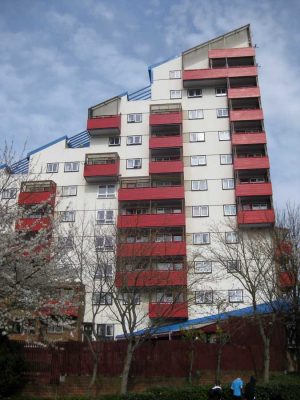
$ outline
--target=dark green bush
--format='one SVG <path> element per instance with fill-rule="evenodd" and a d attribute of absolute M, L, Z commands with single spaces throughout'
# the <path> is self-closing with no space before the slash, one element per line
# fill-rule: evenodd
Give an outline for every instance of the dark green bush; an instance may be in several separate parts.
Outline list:
<path fill-rule="evenodd" d="M 18 344 L 10 340 L 0 332 L 0 396 L 8 396 L 14 393 L 21 388 L 22 384 L 22 375 L 21 375 L 24 370 L 24 362 L 21 353 L 20 348 Z"/>

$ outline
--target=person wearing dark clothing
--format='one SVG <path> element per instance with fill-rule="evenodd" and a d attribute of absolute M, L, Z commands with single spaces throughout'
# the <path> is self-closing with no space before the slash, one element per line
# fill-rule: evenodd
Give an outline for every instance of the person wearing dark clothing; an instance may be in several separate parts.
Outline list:
<path fill-rule="evenodd" d="M 251 376 L 249 381 L 246 385 L 245 388 L 245 392 L 244 392 L 246 400 L 255 400 L 255 389 L 256 379 L 252 376 Z"/>
<path fill-rule="evenodd" d="M 221 400 L 222 398 L 222 389 L 220 385 L 218 383 L 209 390 L 208 396 L 209 400 Z"/>

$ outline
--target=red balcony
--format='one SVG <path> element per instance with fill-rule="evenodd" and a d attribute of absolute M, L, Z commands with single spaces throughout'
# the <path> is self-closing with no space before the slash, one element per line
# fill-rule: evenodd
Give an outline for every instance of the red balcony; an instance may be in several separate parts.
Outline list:
<path fill-rule="evenodd" d="M 260 109 L 243 109 L 239 110 L 230 110 L 230 119 L 232 122 L 237 121 L 242 121 L 259 120 L 263 120 L 263 111 Z"/>
<path fill-rule="evenodd" d="M 121 272 L 116 272 L 116 277 L 115 284 L 117 288 L 126 287 L 135 287 L 168 286 L 187 286 L 187 274 L 186 270 L 176 271 L 166 271 L 151 270 L 147 271 Z"/>
<path fill-rule="evenodd" d="M 182 241 L 183 242 L 156 242 L 134 243 L 125 243 L 119 244 L 118 249 L 118 256 L 123 257 L 139 257 L 162 256 L 171 256 L 186 255 L 186 243 Z"/>
<path fill-rule="evenodd" d="M 166 303 L 149 303 L 149 318 L 188 318 L 188 307 L 186 302 L 182 303 L 176 303 L 172 304 Z"/>
<path fill-rule="evenodd" d="M 87 130 L 89 131 L 90 135 L 94 136 L 110 134 L 120 134 L 121 124 L 121 115 L 111 115 L 107 116 L 101 116 L 88 119 L 87 124 Z"/>
<path fill-rule="evenodd" d="M 153 200 L 176 199 L 184 199 L 184 186 L 168 186 L 166 187 L 160 187 L 130 188 L 131 189 L 123 188 L 119 189 L 118 194 L 118 201 L 143 200 Z"/>
<path fill-rule="evenodd" d="M 237 170 L 241 170 L 262 169 L 270 169 L 269 158 L 266 156 L 262 157 L 247 157 L 235 158 L 234 161 L 234 169 Z"/>
<path fill-rule="evenodd" d="M 213 49 L 208 51 L 208 57 L 212 59 L 213 58 L 233 58 L 246 57 L 250 57 L 255 55 L 255 48 L 249 47 L 246 47 L 242 48 L 231 48 L 217 49 Z"/>
<path fill-rule="evenodd" d="M 266 144 L 266 136 L 265 132 L 256 133 L 252 132 L 249 132 L 245 133 L 233 133 L 232 138 L 232 145 L 237 145 Z"/>
<path fill-rule="evenodd" d="M 39 181 L 33 182 L 23 182 L 21 186 L 21 191 L 18 198 L 18 205 L 28 205 L 45 204 L 49 204 L 53 206 L 55 205 L 56 189 L 56 184 L 52 181 Z"/>
<path fill-rule="evenodd" d="M 183 143 L 183 139 L 182 136 L 164 136 L 162 137 L 151 137 L 149 143 L 149 147 L 150 149 L 161 148 L 175 148 L 182 147 Z"/>
<path fill-rule="evenodd" d="M 260 91 L 259 87 L 243 87 L 239 88 L 229 88 L 228 91 L 228 98 L 230 99 L 247 98 L 256 97 L 260 97 Z"/>
<path fill-rule="evenodd" d="M 237 197 L 258 196 L 271 196 L 272 194 L 272 187 L 271 183 L 245 183 L 241 184 L 237 184 L 236 189 L 236 195 Z"/>
<path fill-rule="evenodd" d="M 241 211 L 243 210 L 238 211 L 238 224 L 241 225 L 250 225 L 254 226 L 261 225 L 267 225 L 265 226 L 273 225 L 275 222 L 275 213 L 273 209 L 268 209 L 270 210 L 259 210 Z"/>
<path fill-rule="evenodd" d="M 282 256 L 286 257 L 291 256 L 293 249 L 292 243 L 288 241 L 282 240 L 278 245 L 276 250 L 275 253 L 276 257 L 282 257 Z"/>
<path fill-rule="evenodd" d="M 119 172 L 119 161 L 114 162 L 116 163 L 100 164 L 85 164 L 84 169 L 84 177 L 87 182 L 96 182 L 110 179 L 115 180 L 118 178 Z"/>
<path fill-rule="evenodd" d="M 279 284 L 281 288 L 281 289 L 285 289 L 290 288 L 294 286 L 296 282 L 295 275 L 292 271 L 284 271 L 279 273 Z"/>
<path fill-rule="evenodd" d="M 43 316 L 61 316 L 78 318 L 80 310 L 80 307 L 76 305 L 71 301 L 50 300 L 40 308 L 39 311 Z"/>
<path fill-rule="evenodd" d="M 120 215 L 118 218 L 118 228 L 130 228 L 137 227 L 135 228 L 146 227 L 161 227 L 168 226 L 166 227 L 175 226 L 173 227 L 180 226 L 185 226 L 185 214 L 181 213 L 179 214 L 156 214 L 134 215 Z"/>
<path fill-rule="evenodd" d="M 51 218 L 49 217 L 44 217 L 40 218 L 20 218 L 16 223 L 16 227 L 15 229 L 19 231 L 29 231 L 33 232 L 42 230 L 43 229 L 50 229 L 51 225 Z"/>
<path fill-rule="evenodd" d="M 177 161 L 166 161 L 150 162 L 149 165 L 149 174 L 158 174 L 163 173 L 161 174 L 174 173 L 179 173 L 183 172 L 184 164 L 183 166 L 183 161 L 179 160 L 175 160 Z"/>
<path fill-rule="evenodd" d="M 182 112 L 167 112 L 163 113 L 156 113 L 150 114 L 149 124 L 152 126 L 160 125 L 164 125 L 181 124 L 182 122 Z"/>
<path fill-rule="evenodd" d="M 233 77 L 240 77 L 257 76 L 257 66 L 248 66 L 246 67 L 234 67 L 224 68 L 206 69 L 184 70 L 183 73 L 183 79 L 184 83 L 188 81 L 196 81 L 210 79 L 222 79 Z"/>

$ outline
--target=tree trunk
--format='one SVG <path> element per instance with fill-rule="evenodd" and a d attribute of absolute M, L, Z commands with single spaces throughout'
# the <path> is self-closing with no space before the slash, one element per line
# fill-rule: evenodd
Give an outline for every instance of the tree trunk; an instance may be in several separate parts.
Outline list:
<path fill-rule="evenodd" d="M 215 381 L 218 384 L 221 380 L 221 367 L 222 349 L 222 345 L 219 344 L 217 352 L 217 361 Z"/>
<path fill-rule="evenodd" d="M 193 376 L 193 372 L 194 356 L 194 347 L 193 345 L 189 354 L 189 362 L 190 360 L 189 368 L 188 383 L 191 384 L 192 384 Z"/>
<path fill-rule="evenodd" d="M 120 394 L 126 394 L 128 389 L 129 374 L 132 360 L 134 351 L 135 350 L 134 345 L 131 339 L 129 339 L 127 348 L 125 360 L 123 370 L 122 377 Z"/>
<path fill-rule="evenodd" d="M 269 382 L 270 368 L 270 339 L 266 337 L 265 340 L 266 338 L 264 345 L 264 351 L 263 370 L 263 377 L 264 383 L 268 383 Z"/>

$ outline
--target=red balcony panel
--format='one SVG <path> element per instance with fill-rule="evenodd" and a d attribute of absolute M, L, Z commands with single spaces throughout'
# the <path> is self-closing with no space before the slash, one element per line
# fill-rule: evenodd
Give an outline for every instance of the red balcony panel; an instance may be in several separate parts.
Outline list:
<path fill-rule="evenodd" d="M 236 170 L 261 169 L 270 169 L 269 158 L 266 156 L 263 157 L 255 157 L 235 158 L 234 161 L 234 169 Z"/>
<path fill-rule="evenodd" d="M 217 49 L 213 49 L 208 51 L 208 57 L 212 59 L 213 58 L 231 58 L 246 57 L 250 57 L 255 55 L 255 48 L 251 47 L 245 47 L 241 48 L 231 48 Z"/>
<path fill-rule="evenodd" d="M 119 189 L 118 193 L 118 197 L 119 201 L 136 200 L 152 200 L 175 199 L 184 199 L 184 186 L 169 186 L 167 187 L 158 187 L 153 188 L 149 187 L 142 188 L 122 189 L 124 188 Z"/>
<path fill-rule="evenodd" d="M 290 288 L 294 286 L 296 282 L 295 275 L 292 271 L 284 271 L 279 273 L 279 284 L 282 289 L 286 288 Z"/>
<path fill-rule="evenodd" d="M 271 196 L 272 194 L 272 187 L 271 183 L 245 183 L 241 184 L 237 184 L 236 189 L 236 195 L 237 197 L 258 196 Z"/>
<path fill-rule="evenodd" d="M 263 118 L 263 111 L 260 109 L 243 109 L 241 110 L 230 110 L 230 119 L 232 122 L 237 121 L 243 121 L 258 120 L 262 120 Z"/>
<path fill-rule="evenodd" d="M 51 226 L 51 218 L 49 217 L 44 217 L 42 218 L 20 218 L 16 223 L 16 230 L 23 231 L 39 231 L 43 229 L 49 229 Z"/>
<path fill-rule="evenodd" d="M 168 286 L 187 286 L 187 274 L 186 270 L 176 271 L 163 271 L 151 270 L 149 271 L 120 272 L 117 272 L 116 275 L 115 284 L 117 288 L 126 287 L 135 287 Z"/>
<path fill-rule="evenodd" d="M 119 173 L 119 161 L 115 162 L 117 163 L 109 164 L 86 164 L 84 167 L 84 178 L 85 178 L 87 182 L 94 182 L 104 180 L 108 178 L 112 178 L 115 179 L 118 177 Z"/>
<path fill-rule="evenodd" d="M 60 316 L 65 316 L 77 318 L 79 315 L 79 306 L 75 306 L 71 301 L 67 301 L 61 302 L 57 300 L 50 300 L 38 310 L 44 316 L 49 316 L 53 315 Z"/>
<path fill-rule="evenodd" d="M 276 257 L 280 257 L 284 256 L 286 257 L 291 255 L 293 250 L 293 248 L 292 243 L 288 241 L 282 240 L 278 245 L 275 253 Z"/>
<path fill-rule="evenodd" d="M 123 257 L 131 257 L 146 256 L 144 257 L 153 256 L 169 256 L 186 255 L 186 242 L 147 242 L 145 243 L 125 243 L 119 244 L 118 249 L 118 256 Z"/>
<path fill-rule="evenodd" d="M 239 67 L 207 69 L 185 70 L 183 72 L 183 81 L 195 80 L 214 79 L 218 79 L 230 77 L 257 76 L 257 67 L 253 66 L 249 66 L 247 67 Z"/>
<path fill-rule="evenodd" d="M 259 87 L 243 87 L 239 88 L 229 88 L 228 91 L 228 98 L 230 99 L 247 98 L 256 97 L 260 97 L 260 91 Z"/>
<path fill-rule="evenodd" d="M 271 210 L 264 210 L 238 211 L 238 224 L 241 225 L 273 225 L 275 222 L 275 213 L 273 209 L 269 209 Z"/>
<path fill-rule="evenodd" d="M 176 303 L 172 304 L 164 303 L 149 303 L 149 318 L 188 318 L 188 307 L 186 302 L 182 303 Z"/>
<path fill-rule="evenodd" d="M 180 112 L 167 112 L 165 113 L 160 113 L 150 114 L 149 123 L 151 126 L 162 125 L 177 124 L 181 124 L 182 122 L 182 113 Z"/>
<path fill-rule="evenodd" d="M 45 204 L 49 204 L 53 206 L 55 205 L 55 199 L 56 195 L 55 190 L 54 191 L 36 192 L 20 192 L 18 199 L 18 204 L 21 205 L 28 205 Z"/>
<path fill-rule="evenodd" d="M 154 162 L 150 162 L 149 165 L 149 173 L 151 174 L 178 173 L 183 172 L 184 164 L 183 166 L 183 161 L 177 160 L 179 161 L 170 161 Z"/>
<path fill-rule="evenodd" d="M 171 148 L 182 147 L 183 143 L 183 139 L 182 136 L 166 136 L 164 137 L 151 137 L 149 143 L 149 147 L 150 149 L 161 148 Z"/>
<path fill-rule="evenodd" d="M 121 125 L 121 115 L 113 115 L 111 116 L 106 116 L 96 117 L 88 119 L 87 124 L 87 129 L 92 135 L 103 134 L 115 133 L 116 134 L 120 133 Z"/>
<path fill-rule="evenodd" d="M 181 213 L 179 214 L 157 214 L 135 215 L 120 215 L 118 218 L 118 228 L 146 227 L 175 226 L 185 226 L 185 214 Z"/>
<path fill-rule="evenodd" d="M 252 133 L 248 132 L 250 133 L 234 133 L 232 136 L 232 145 L 236 145 L 261 144 L 267 144 L 266 135 L 264 132 L 256 133 Z"/>

